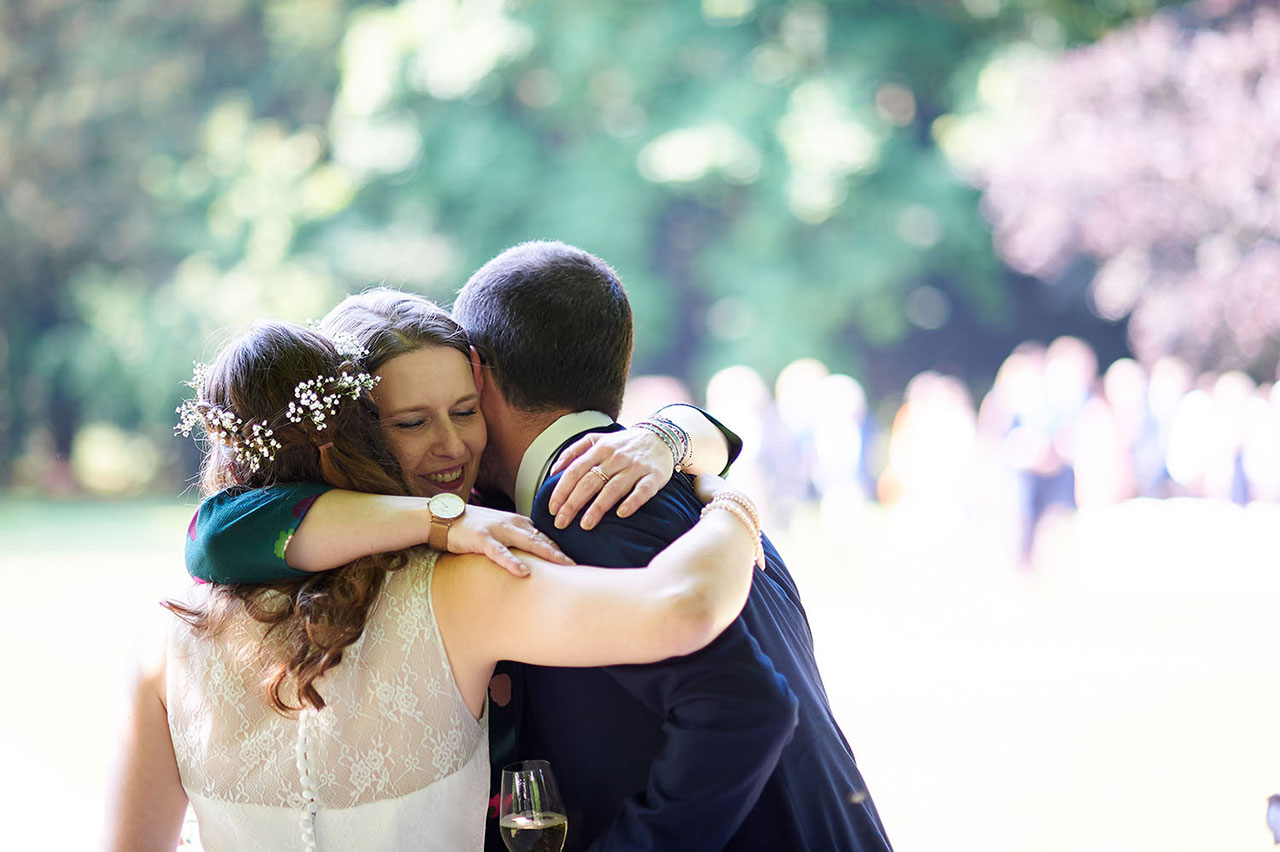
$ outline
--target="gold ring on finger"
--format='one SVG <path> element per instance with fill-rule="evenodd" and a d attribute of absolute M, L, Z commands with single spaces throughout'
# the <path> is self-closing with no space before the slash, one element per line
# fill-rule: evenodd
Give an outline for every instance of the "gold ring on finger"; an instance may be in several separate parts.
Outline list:
<path fill-rule="evenodd" d="M 590 471 L 600 477 L 605 484 L 611 479 L 611 475 L 604 472 L 602 468 L 598 465 L 591 467 Z"/>

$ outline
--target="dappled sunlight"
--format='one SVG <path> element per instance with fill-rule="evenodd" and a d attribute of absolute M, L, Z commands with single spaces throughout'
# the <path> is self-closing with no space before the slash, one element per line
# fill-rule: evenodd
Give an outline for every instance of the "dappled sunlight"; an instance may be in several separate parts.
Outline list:
<path fill-rule="evenodd" d="M 878 140 L 871 130 L 854 116 L 846 105 L 847 97 L 829 82 L 814 80 L 800 85 L 792 95 L 788 111 L 779 122 L 777 132 L 792 169 L 789 187 L 789 202 L 793 213 L 803 221 L 818 223 L 828 219 L 845 199 L 847 191 L 846 181 L 849 176 L 870 169 L 878 156 Z"/>
<path fill-rule="evenodd" d="M 373 115 L 387 104 L 399 84 L 402 67 L 410 84 L 436 98 L 455 99 L 469 95 L 493 69 L 527 52 L 533 41 L 532 32 L 508 15 L 505 2 L 494 0 L 461 4 L 447 0 L 410 0 L 385 8 L 366 7 L 352 17 L 342 49 L 343 82 L 339 97 L 340 113 L 352 117 Z"/>
<path fill-rule="evenodd" d="M 758 175 L 761 165 L 761 155 L 748 141 L 726 125 L 710 125 L 702 127 L 669 131 L 648 144 L 639 154 L 638 166 L 642 175 L 655 182 L 688 182 L 697 180 L 713 172 L 719 173 L 734 183 L 750 183 Z"/>

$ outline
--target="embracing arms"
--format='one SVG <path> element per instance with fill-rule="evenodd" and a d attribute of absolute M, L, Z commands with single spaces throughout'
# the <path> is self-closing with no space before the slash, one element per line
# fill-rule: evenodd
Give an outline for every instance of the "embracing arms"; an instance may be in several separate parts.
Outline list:
<path fill-rule="evenodd" d="M 195 578 L 221 582 L 268 582 L 339 567 L 361 556 L 425 543 L 430 526 L 425 499 L 343 491 L 312 483 L 290 483 L 257 490 L 220 492 L 204 500 L 192 521 L 186 545 L 186 567 Z M 620 510 L 624 517 L 655 493 L 671 477 L 672 454 L 657 436 L 639 429 L 585 437 L 565 454 L 581 462 L 563 476 L 565 511 L 570 519 L 592 496 L 596 498 L 588 513 L 594 521 L 631 490 Z M 512 546 L 552 560 L 568 561 L 527 523 L 515 516 L 474 507 L 450 531 L 448 545 L 452 553 L 482 553 L 520 576 L 525 572 L 522 563 L 509 553 Z M 679 423 L 691 437 L 694 464 L 690 472 L 720 473 L 723 459 L 733 460 L 742 446 L 738 437 L 695 407 L 677 404 L 657 412 Z M 597 458 L 609 462 L 616 473 L 606 494 L 602 481 L 588 471 Z"/>
<path fill-rule="evenodd" d="M 714 510 L 714 506 L 690 533 L 651 559 L 647 570 L 619 571 L 556 564 L 523 555 L 533 569 L 530 579 L 518 579 L 479 556 L 445 557 L 437 565 L 432 592 L 436 616 L 456 680 L 473 714 L 481 714 L 494 664 L 498 659 L 516 659 L 555 665 L 587 666 L 608 662 L 645 662 L 703 647 L 733 619 L 748 595 L 753 569 L 752 554 L 758 534 L 727 510 Z M 187 800 L 180 781 L 165 709 L 165 635 L 159 631 L 142 643 L 147 655 L 137 667 L 110 787 L 105 846 L 111 850 L 173 849 Z M 724 485 L 710 477 L 701 487 L 708 500 Z"/>
<path fill-rule="evenodd" d="M 652 557 L 646 570 L 604 570 L 590 566 L 561 565 L 522 555 L 532 569 L 529 579 L 519 580 L 474 556 L 441 558 L 432 584 L 436 615 L 458 684 L 474 713 L 479 713 L 495 662 L 505 659 L 548 666 L 576 667 L 653 662 L 698 650 L 708 644 L 738 616 L 750 590 L 755 542 L 759 532 L 750 530 L 740 519 L 712 502 L 711 508 L 693 528 Z M 727 487 L 718 477 L 705 476 L 698 479 L 699 496 L 708 501 Z"/>
<path fill-rule="evenodd" d="M 188 572 L 198 579 L 222 583 L 269 582 L 337 568 L 363 556 L 425 544 L 432 524 L 426 498 L 354 492 L 311 483 L 287 483 L 259 489 L 221 491 L 203 501 L 189 527 L 185 553 Z M 570 561 L 524 517 L 473 505 L 449 530 L 448 547 L 451 552 L 483 554 L 521 577 L 528 571 L 508 548 L 516 547 L 554 561 Z"/>
<path fill-rule="evenodd" d="M 549 510 L 555 517 L 555 526 L 564 530 L 594 496 L 594 500 L 580 519 L 581 529 L 593 529 L 609 509 L 617 504 L 616 514 L 621 518 L 630 517 L 671 479 L 674 465 L 681 464 L 681 470 L 691 475 L 714 474 L 724 476 L 742 450 L 741 439 L 708 413 L 692 405 L 677 403 L 660 409 L 647 421 L 623 432 L 588 434 L 566 448 L 550 471 L 550 475 L 562 474 L 550 497 Z M 666 420 L 688 441 L 686 454 L 677 460 L 676 453 L 681 446 L 658 437 L 659 430 L 640 428 L 644 423 Z M 607 482 L 586 474 L 596 465 L 611 475 Z M 645 469 L 641 460 L 652 459 L 652 468 Z"/>
<path fill-rule="evenodd" d="M 399 550 L 425 543 L 431 526 L 431 517 L 425 498 L 371 494 L 334 489 L 317 499 L 300 524 L 284 555 L 290 565 L 309 572 L 330 570 L 369 554 Z M 513 547 L 551 561 L 566 564 L 572 562 L 525 517 L 472 504 L 451 526 L 447 535 L 448 552 L 482 554 L 518 576 L 527 576 L 528 568 L 508 549 Z"/>

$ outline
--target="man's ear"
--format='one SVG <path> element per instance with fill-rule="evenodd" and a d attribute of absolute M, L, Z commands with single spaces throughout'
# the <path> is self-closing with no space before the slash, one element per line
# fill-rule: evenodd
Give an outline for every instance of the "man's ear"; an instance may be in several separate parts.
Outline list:
<path fill-rule="evenodd" d="M 485 369 L 478 352 L 475 346 L 470 346 L 470 359 L 474 382 L 476 387 L 477 394 L 482 395 L 484 390 L 485 376 Z"/>

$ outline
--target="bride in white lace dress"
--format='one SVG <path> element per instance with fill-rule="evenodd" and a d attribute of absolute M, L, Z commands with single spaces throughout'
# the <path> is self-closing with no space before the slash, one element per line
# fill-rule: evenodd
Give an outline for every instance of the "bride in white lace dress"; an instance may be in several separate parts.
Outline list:
<path fill-rule="evenodd" d="M 641 571 L 588 571 L 521 554 L 531 576 L 520 579 L 481 556 L 454 556 L 423 548 L 360 559 L 339 570 L 266 586 L 205 586 L 195 589 L 144 647 L 113 781 L 107 828 L 109 849 L 173 850 L 188 801 L 198 815 L 202 844 L 212 850 L 360 849 L 481 850 L 489 782 L 485 706 L 494 664 L 501 658 L 563 667 L 647 662 L 698 650 L 739 613 L 749 591 L 756 534 L 719 479 L 702 476 L 699 489 L 713 510 Z M 197 399 L 183 407 L 184 425 L 204 427 L 209 440 L 202 481 L 206 490 L 314 480 L 353 490 L 404 494 L 404 486 L 384 446 L 369 394 L 373 381 L 344 360 L 324 337 L 296 325 L 263 324 L 228 346 L 198 382 Z M 461 356 L 441 347 L 438 357 Z"/>

